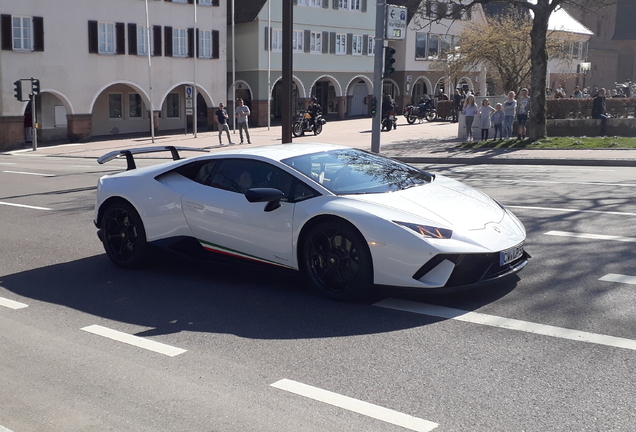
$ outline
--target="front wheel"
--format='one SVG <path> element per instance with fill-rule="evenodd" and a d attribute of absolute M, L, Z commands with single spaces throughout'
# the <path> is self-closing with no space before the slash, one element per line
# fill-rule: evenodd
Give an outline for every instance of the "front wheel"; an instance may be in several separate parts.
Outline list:
<path fill-rule="evenodd" d="M 427 111 L 426 116 L 426 120 L 430 122 L 434 121 L 436 120 L 438 115 L 436 110 L 432 109 L 432 110 Z"/>
<path fill-rule="evenodd" d="M 407 115 L 405 116 L 408 123 L 409 124 L 414 124 L 417 118 L 416 116 Z"/>
<path fill-rule="evenodd" d="M 146 239 L 146 235 L 142 220 L 138 213 L 132 205 L 122 201 L 111 204 L 105 211 L 101 220 L 101 238 L 106 252 L 110 259 L 117 265 L 124 268 L 137 268 L 142 266 L 147 261 L 149 253 L 149 246 Z"/>
<path fill-rule="evenodd" d="M 317 225 L 309 230 L 304 239 L 301 246 L 300 263 L 301 270 L 314 289 L 329 298 L 341 301 L 355 300 L 361 296 L 365 289 L 371 286 L 373 279 L 371 254 L 364 238 L 356 229 L 342 222 L 325 222 Z"/>
<path fill-rule="evenodd" d="M 302 135 L 303 133 L 303 127 L 301 122 L 297 122 L 295 123 L 294 124 L 292 130 L 294 137 L 298 137 Z"/>
<path fill-rule="evenodd" d="M 322 131 L 323 125 L 319 123 L 316 123 L 315 126 L 314 131 L 314 135 L 319 135 Z"/>

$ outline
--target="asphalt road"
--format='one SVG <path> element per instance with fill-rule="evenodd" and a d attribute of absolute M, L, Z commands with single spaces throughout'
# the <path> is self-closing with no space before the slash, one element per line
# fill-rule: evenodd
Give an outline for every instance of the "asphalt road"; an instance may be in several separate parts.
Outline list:
<path fill-rule="evenodd" d="M 99 167 L 93 160 L 0 155 L 0 421 L 0 431 L 31 431 L 371 431 L 631 431 L 636 426 L 636 286 L 635 252 L 636 202 L 633 198 L 636 185 L 632 168 L 439 165 L 427 169 L 463 181 L 486 192 L 514 211 L 529 231 L 526 246 L 533 258 L 518 277 L 498 285 L 461 294 L 437 295 L 376 289 L 362 302 L 351 304 L 332 302 L 313 295 L 295 274 L 277 272 L 263 273 L 242 267 L 204 264 L 161 253 L 154 264 L 142 270 L 126 271 L 113 266 L 105 255 L 92 224 L 96 180 L 104 173 L 124 167 L 122 161 Z M 105 329 L 139 337 L 146 349 L 94 333 Z"/>

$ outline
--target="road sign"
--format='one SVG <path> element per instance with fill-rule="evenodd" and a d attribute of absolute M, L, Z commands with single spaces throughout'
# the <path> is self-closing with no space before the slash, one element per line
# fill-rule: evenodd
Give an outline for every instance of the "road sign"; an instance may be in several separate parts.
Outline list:
<path fill-rule="evenodd" d="M 192 98 L 193 96 L 193 86 L 185 86 L 185 94 L 186 98 Z"/>
<path fill-rule="evenodd" d="M 186 111 L 186 115 L 193 115 L 193 109 L 191 108 L 186 108 L 185 113 Z"/>
<path fill-rule="evenodd" d="M 407 22 L 407 8 L 402 6 L 388 5 L 386 7 L 386 38 L 392 40 L 401 40 L 405 39 Z"/>

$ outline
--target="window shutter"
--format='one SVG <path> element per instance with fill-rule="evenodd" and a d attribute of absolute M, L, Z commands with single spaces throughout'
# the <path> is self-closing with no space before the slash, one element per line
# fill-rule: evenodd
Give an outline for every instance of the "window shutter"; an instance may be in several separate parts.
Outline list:
<path fill-rule="evenodd" d="M 132 23 L 128 23 L 128 53 L 131 55 L 136 55 L 138 54 L 137 47 L 137 24 Z"/>
<path fill-rule="evenodd" d="M 192 0 L 188 0 L 188 4 L 192 4 L 195 2 Z"/>
<path fill-rule="evenodd" d="M 323 31 L 322 34 L 322 53 L 328 53 L 329 51 L 329 32 L 325 31 Z"/>
<path fill-rule="evenodd" d="M 212 6 L 216 6 L 216 7 L 220 6 L 220 0 L 213 0 L 212 2 Z"/>
<path fill-rule="evenodd" d="M 220 43 L 219 39 L 220 35 L 219 31 L 213 30 L 212 33 L 212 58 L 217 59 L 221 56 L 219 54 L 220 48 Z"/>
<path fill-rule="evenodd" d="M 172 0 L 163 0 L 167 2 L 172 2 Z"/>
<path fill-rule="evenodd" d="M 367 12 L 367 0 L 361 0 L 361 12 Z"/>
<path fill-rule="evenodd" d="M 116 54 L 121 55 L 126 54 L 125 47 L 126 44 L 125 39 L 125 23 L 115 23 L 116 37 Z"/>
<path fill-rule="evenodd" d="M 200 56 L 200 29 L 195 29 L 195 33 L 194 31 L 195 37 L 195 43 L 196 57 L 199 58 Z"/>
<path fill-rule="evenodd" d="M 322 5 L 323 8 L 329 8 L 329 0 L 323 0 Z"/>
<path fill-rule="evenodd" d="M 0 16 L 1 50 L 12 50 L 12 24 L 11 15 L 4 15 L 4 14 Z"/>
<path fill-rule="evenodd" d="M 293 5 L 297 5 L 297 0 L 293 0 Z"/>
<path fill-rule="evenodd" d="M 367 55 L 368 53 L 369 35 L 365 35 L 367 34 L 363 35 L 362 49 L 362 53 L 363 55 Z"/>
<path fill-rule="evenodd" d="M 336 33 L 334 32 L 330 32 L 329 48 L 330 52 L 329 50 L 330 53 L 335 53 L 336 49 Z"/>
<path fill-rule="evenodd" d="M 156 56 L 161 56 L 162 54 L 162 33 L 161 26 L 157 25 L 153 25 L 153 55 Z"/>
<path fill-rule="evenodd" d="M 191 58 L 194 56 L 194 28 L 188 28 L 187 31 L 187 56 Z"/>
<path fill-rule="evenodd" d="M 173 34 L 172 36 L 173 31 L 171 30 L 173 30 L 171 26 L 165 26 L 164 29 L 164 56 L 168 57 L 172 57 L 173 55 Z"/>
<path fill-rule="evenodd" d="M 265 26 L 264 41 L 265 51 L 269 51 L 270 50 L 269 41 L 269 27 Z"/>
<path fill-rule="evenodd" d="M 44 38 L 43 21 L 43 17 L 33 17 L 33 21 L 34 43 L 34 51 L 44 51 Z"/>
<path fill-rule="evenodd" d="M 311 39 L 311 31 L 309 30 L 304 30 L 304 52 L 308 53 L 309 51 L 310 53 Z"/>
<path fill-rule="evenodd" d="M 346 35 L 346 54 L 351 55 L 352 53 L 352 41 L 353 35 L 354 34 L 350 33 Z"/>
<path fill-rule="evenodd" d="M 333 0 L 333 9 L 339 9 L 339 0 Z"/>
<path fill-rule="evenodd" d="M 89 53 L 98 53 L 98 21 L 88 21 L 88 47 Z"/>

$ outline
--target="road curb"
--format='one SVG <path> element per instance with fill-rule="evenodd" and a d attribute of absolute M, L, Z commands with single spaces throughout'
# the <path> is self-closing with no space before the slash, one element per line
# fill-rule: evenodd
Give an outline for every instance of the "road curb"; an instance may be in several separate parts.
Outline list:
<path fill-rule="evenodd" d="M 573 166 L 604 166 L 627 167 L 636 167 L 636 160 L 614 159 L 556 159 L 534 158 L 496 158 L 476 157 L 472 158 L 456 157 L 404 157 L 396 156 L 391 158 L 410 164 L 416 163 L 437 164 L 485 165 L 489 164 L 496 165 L 550 165 Z"/>

